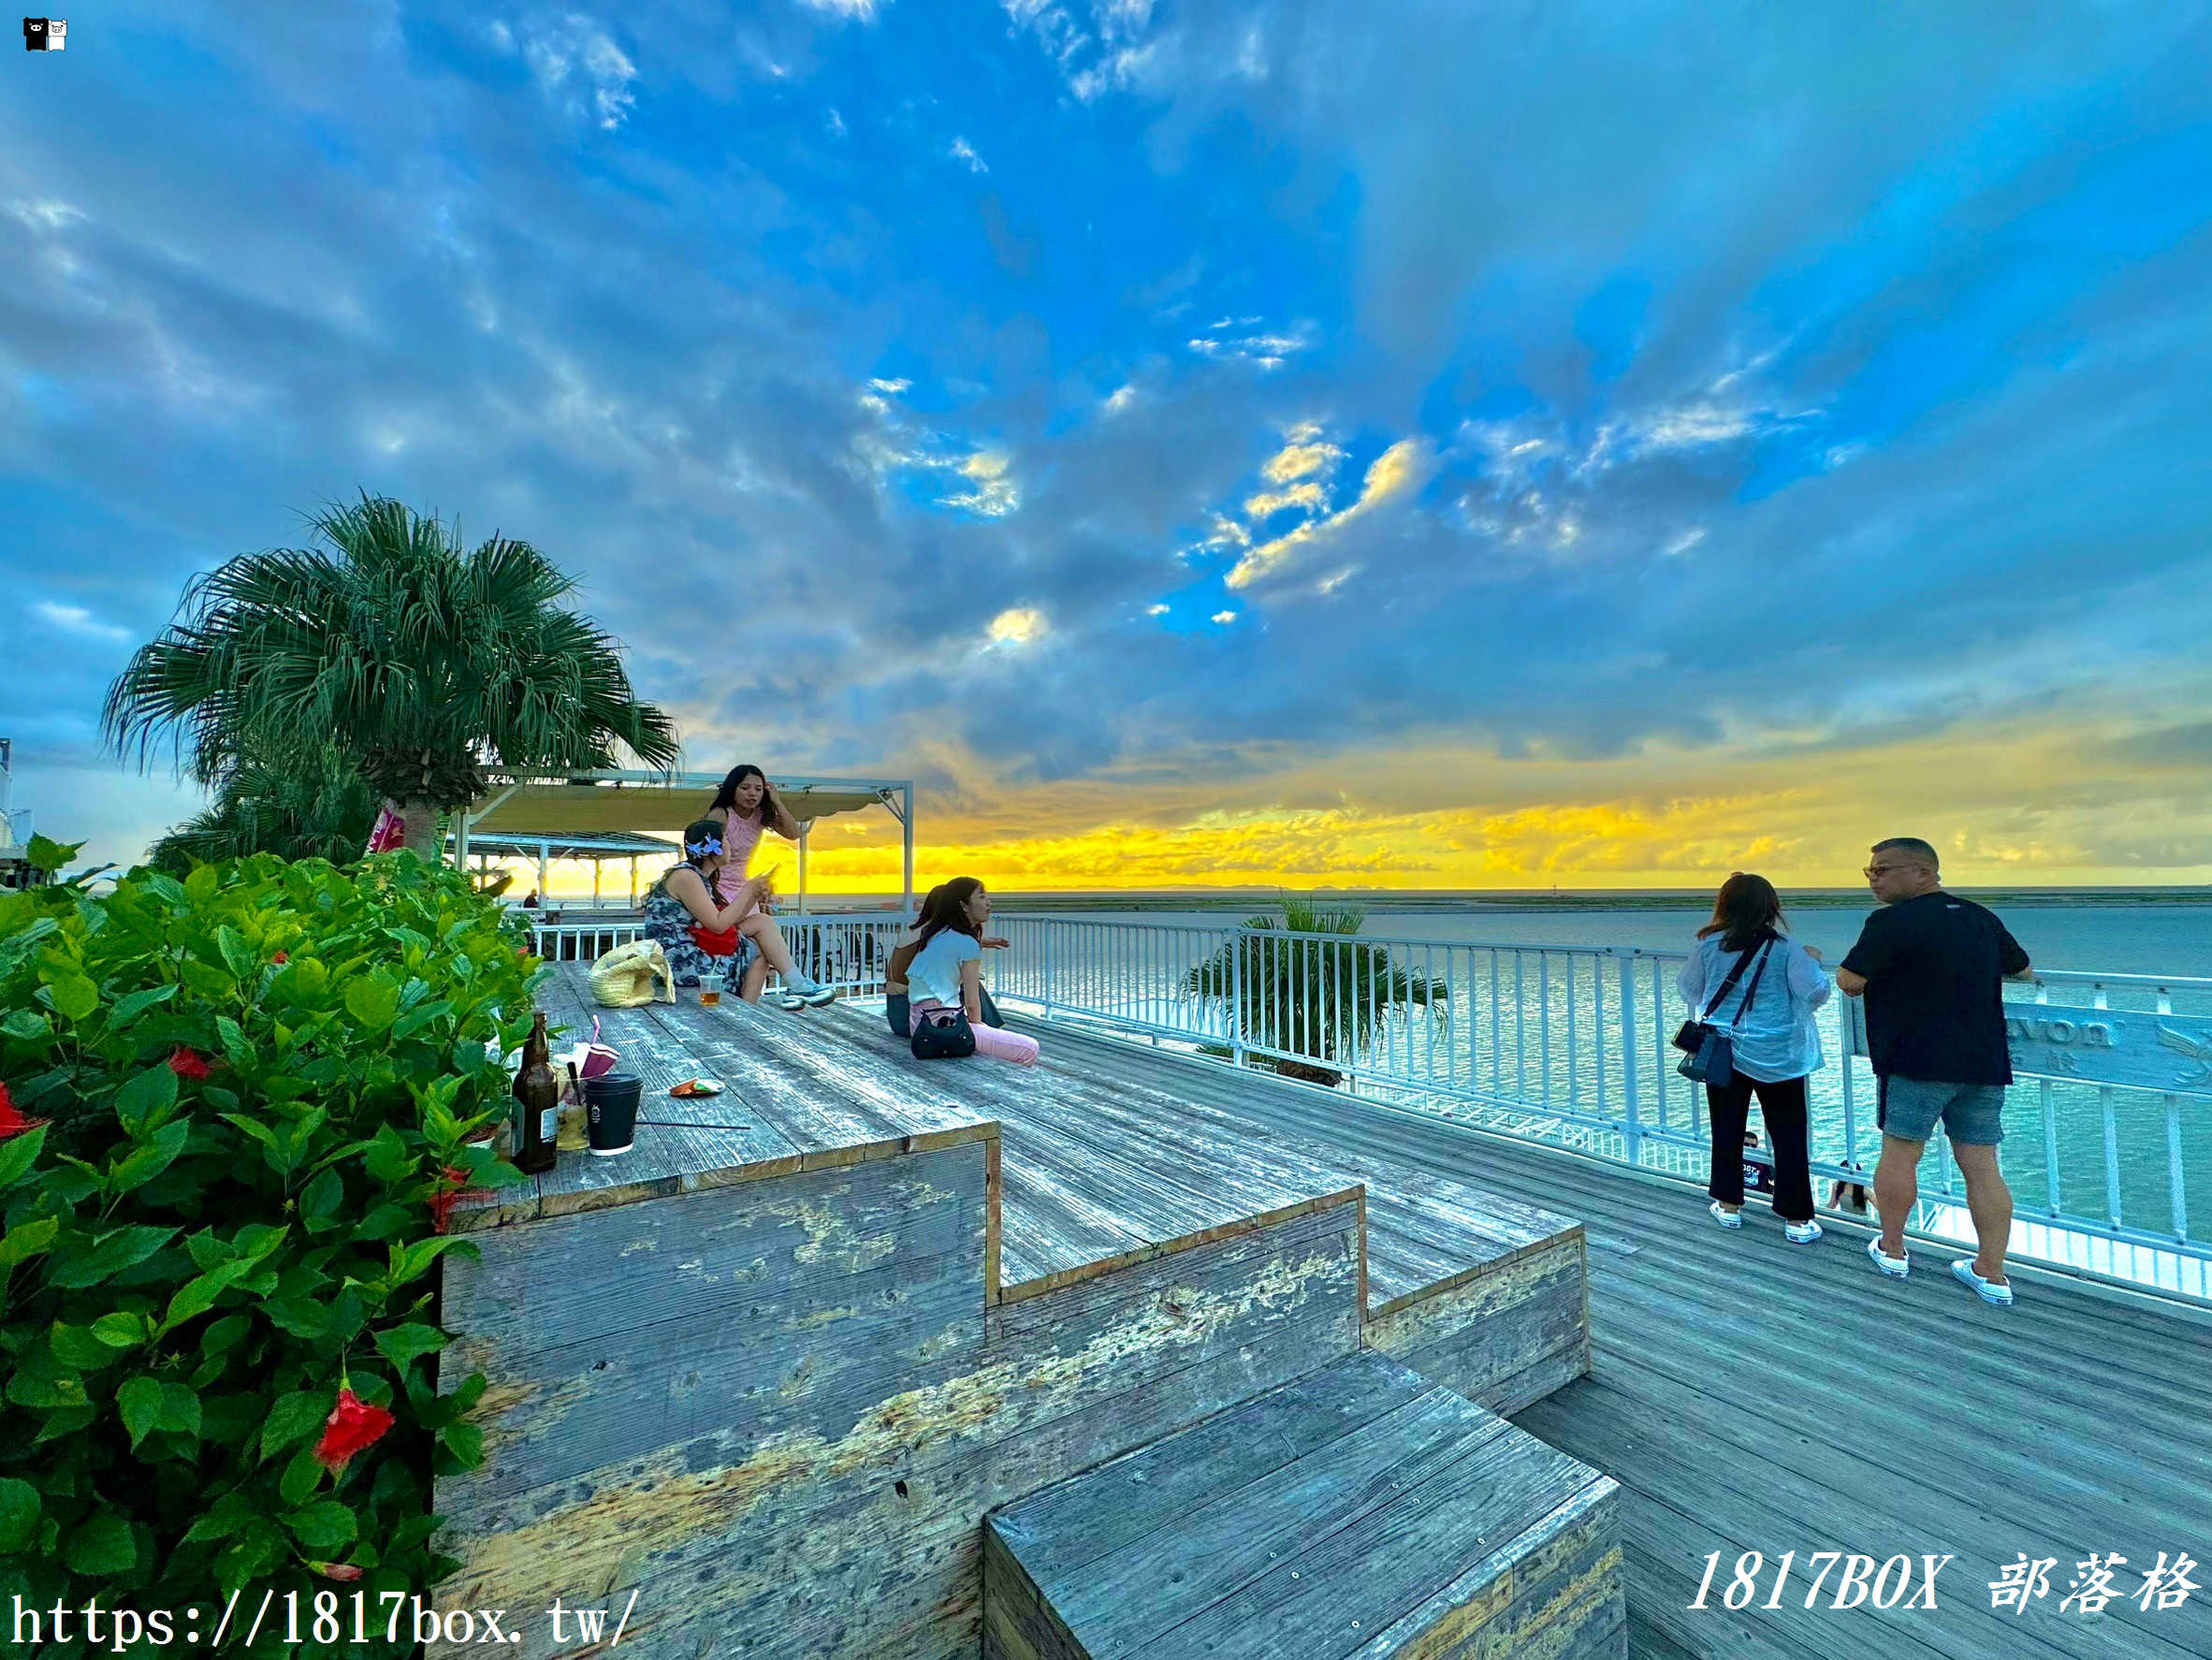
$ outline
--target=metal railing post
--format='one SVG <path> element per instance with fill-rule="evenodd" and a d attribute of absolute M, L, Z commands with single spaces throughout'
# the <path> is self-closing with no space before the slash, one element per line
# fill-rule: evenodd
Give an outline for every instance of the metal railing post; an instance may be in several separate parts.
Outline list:
<path fill-rule="evenodd" d="M 1242 1017 L 1243 964 L 1242 959 L 1244 932 L 1241 925 L 1230 931 L 1229 940 L 1230 959 L 1230 995 L 1229 1006 L 1229 1019 L 1232 1063 L 1241 1069 L 1245 1063 L 1244 1040 Z"/>
<path fill-rule="evenodd" d="M 1634 1007 L 1634 966 L 1637 953 L 1631 953 L 1619 958 L 1618 983 L 1621 999 L 1621 1050 L 1623 1076 L 1624 1102 L 1624 1145 L 1627 1162 L 1633 1166 L 1641 1165 L 1642 1132 L 1639 1110 Z"/>
<path fill-rule="evenodd" d="M 1053 954 L 1053 924 L 1049 919 L 1043 921 L 1041 926 L 1043 940 L 1041 954 L 1043 1015 L 1047 1019 L 1051 1018 L 1053 1004 L 1054 974 Z"/>

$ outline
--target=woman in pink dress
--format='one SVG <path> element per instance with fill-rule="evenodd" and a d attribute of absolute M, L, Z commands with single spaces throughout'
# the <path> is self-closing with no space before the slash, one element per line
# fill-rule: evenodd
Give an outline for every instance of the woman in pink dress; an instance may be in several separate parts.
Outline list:
<path fill-rule="evenodd" d="M 764 829 L 771 829 L 791 841 L 799 838 L 800 827 L 789 809 L 777 798 L 762 769 L 749 764 L 734 767 L 723 779 L 706 817 L 722 822 L 722 868 L 740 888 L 747 881 L 749 862 Z M 787 945 L 764 902 L 773 896 L 773 886 L 764 884 L 755 902 L 735 924 L 742 938 L 755 944 L 769 962 L 790 961 Z M 786 990 L 807 1005 L 820 1007 L 831 1001 L 836 995 L 795 968 L 783 975 Z"/>

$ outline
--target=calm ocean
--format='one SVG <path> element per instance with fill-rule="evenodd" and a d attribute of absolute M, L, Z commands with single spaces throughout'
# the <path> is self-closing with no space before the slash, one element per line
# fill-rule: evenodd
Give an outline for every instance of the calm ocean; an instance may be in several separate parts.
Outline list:
<path fill-rule="evenodd" d="M 2212 906 L 2082 904 L 1996 907 L 2036 966 L 2056 970 L 2212 978 Z M 1688 948 L 1697 928 L 1710 918 L 1709 906 L 1679 910 L 1549 910 L 1528 908 L 1474 910 L 1371 910 L 1364 930 L 1369 935 L 1487 945 L 1633 948 L 1681 952 Z M 1856 938 L 1864 911 L 1806 908 L 1790 916 L 1792 933 L 1836 965 Z M 1023 914 L 1065 915 L 1070 920 L 1122 921 L 1221 928 L 1241 919 L 1240 911 L 1150 910 L 1072 913 L 1025 910 Z"/>

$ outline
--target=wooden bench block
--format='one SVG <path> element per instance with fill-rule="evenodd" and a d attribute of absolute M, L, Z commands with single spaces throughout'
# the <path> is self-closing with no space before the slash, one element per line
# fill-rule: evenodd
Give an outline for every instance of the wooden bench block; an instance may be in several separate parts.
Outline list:
<path fill-rule="evenodd" d="M 1549 1660 L 1626 1653 L 1626 1624 L 1615 1484 L 1455 1393 L 1370 1350 L 1338 1361 L 992 1515 L 984 1540 L 984 1660 L 1333 1660 L 1541 1654 Z"/>

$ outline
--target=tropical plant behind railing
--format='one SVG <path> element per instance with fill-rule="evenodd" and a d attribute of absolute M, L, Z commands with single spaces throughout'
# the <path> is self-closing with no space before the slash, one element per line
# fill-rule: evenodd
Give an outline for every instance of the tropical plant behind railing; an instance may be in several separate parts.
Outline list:
<path fill-rule="evenodd" d="M 1229 1011 L 1244 1044 L 1307 1058 L 1266 1061 L 1283 1075 L 1334 1087 L 1343 1075 L 1332 1063 L 1355 1058 L 1369 1049 L 1382 1022 L 1413 1009 L 1433 1010 L 1449 998 L 1447 983 L 1412 973 L 1395 964 L 1387 946 L 1357 938 L 1366 917 L 1361 909 L 1323 911 L 1308 900 L 1288 899 L 1281 921 L 1266 916 L 1249 917 L 1228 941 L 1186 973 L 1184 990 L 1195 1001 Z M 1345 936 L 1342 941 L 1301 936 Z"/>

